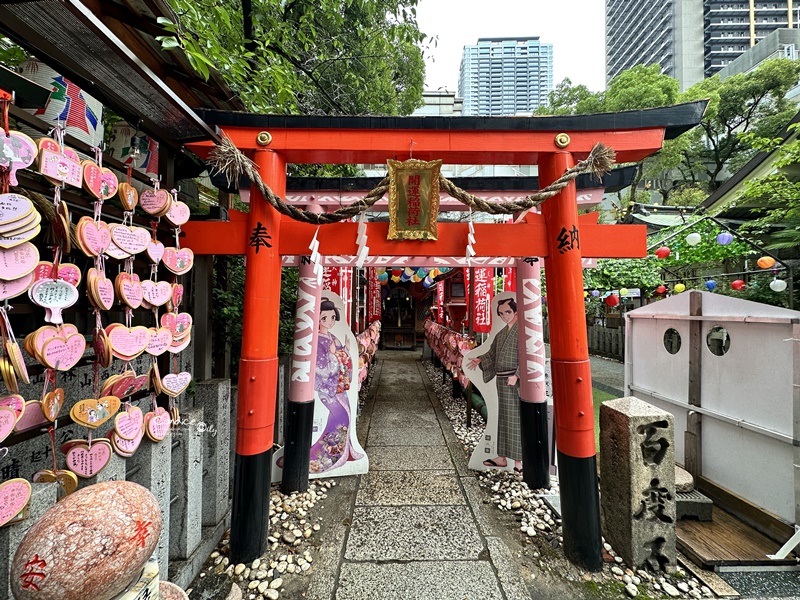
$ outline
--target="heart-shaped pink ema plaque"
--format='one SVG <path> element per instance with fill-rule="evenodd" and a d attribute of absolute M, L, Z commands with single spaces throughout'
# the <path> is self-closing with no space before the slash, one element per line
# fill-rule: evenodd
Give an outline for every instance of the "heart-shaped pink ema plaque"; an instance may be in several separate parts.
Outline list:
<path fill-rule="evenodd" d="M 136 309 L 141 305 L 143 298 L 143 287 L 141 283 L 133 280 L 126 280 L 121 282 L 119 286 L 120 296 L 123 302 L 132 309 Z"/>
<path fill-rule="evenodd" d="M 95 163 L 89 160 L 82 161 L 83 169 L 83 187 L 94 197 L 100 199 L 102 195 L 102 169 Z"/>
<path fill-rule="evenodd" d="M 144 434 L 145 429 L 143 424 L 142 424 L 133 439 L 129 440 L 121 437 L 115 432 L 111 433 L 114 449 L 120 455 L 124 457 L 131 457 L 139 446 Z"/>
<path fill-rule="evenodd" d="M 150 340 L 145 351 L 152 356 L 159 356 L 166 352 L 173 340 L 172 332 L 164 326 L 159 328 L 149 328 L 150 334 Z"/>
<path fill-rule="evenodd" d="M 0 165 L 6 169 L 10 170 L 10 184 L 14 186 L 18 186 L 18 181 L 16 175 L 18 169 L 29 167 L 34 161 L 38 153 L 38 149 L 35 142 L 28 136 L 20 132 L 14 131 L 10 131 L 8 135 L 3 131 L 0 131 Z"/>
<path fill-rule="evenodd" d="M 12 519 L 24 509 L 30 499 L 31 491 L 31 485 L 27 480 L 20 478 L 15 478 L 0 484 L 0 526 L 4 525 Z"/>
<path fill-rule="evenodd" d="M 0 442 L 2 442 L 14 429 L 17 419 L 17 413 L 11 406 L 0 406 Z"/>
<path fill-rule="evenodd" d="M 162 378 L 162 389 L 167 396 L 176 397 L 178 396 L 187 389 L 192 379 L 191 373 L 186 372 L 182 372 L 177 374 L 168 374 Z"/>
<path fill-rule="evenodd" d="M 177 202 L 173 202 L 169 210 L 165 216 L 166 220 L 174 226 L 179 227 L 189 221 L 190 217 L 190 209 L 185 203 L 178 201 Z"/>
<path fill-rule="evenodd" d="M 162 260 L 166 268 L 175 274 L 180 275 L 187 273 L 193 266 L 194 255 L 191 249 L 185 248 L 179 250 L 173 247 L 165 248 Z"/>
<path fill-rule="evenodd" d="M 111 236 L 114 243 L 122 250 L 132 255 L 145 251 L 151 240 L 151 235 L 146 229 L 134 226 L 130 227 L 118 224 L 111 226 Z"/>
<path fill-rule="evenodd" d="M 84 337 L 80 334 L 67 335 L 66 339 L 55 337 L 50 339 L 44 343 L 41 354 L 44 359 L 47 366 L 54 368 L 60 371 L 68 371 L 77 364 L 83 355 L 86 348 L 86 342 Z"/>
<path fill-rule="evenodd" d="M 122 326 L 117 326 L 110 330 L 107 328 L 106 330 L 114 355 L 118 358 L 125 360 L 134 358 L 144 352 L 150 340 L 150 333 L 147 327 L 140 326 L 129 328 Z"/>
<path fill-rule="evenodd" d="M 141 193 L 139 200 L 139 204 L 144 211 L 153 216 L 162 216 L 169 210 L 169 206 L 172 201 L 172 197 L 170 193 L 163 189 L 157 190 L 146 190 Z"/>
<path fill-rule="evenodd" d="M 39 253 L 37 248 L 30 242 L 26 242 L 21 245 L 5 249 L 0 249 L 0 279 L 7 281 L 18 279 L 32 272 L 36 267 L 39 261 Z"/>
<path fill-rule="evenodd" d="M 167 303 L 170 299 L 172 292 L 172 288 L 169 282 L 156 282 L 147 280 L 141 283 L 143 298 L 150 304 L 154 306 L 161 306 Z"/>
<path fill-rule="evenodd" d="M 155 240 L 151 240 L 146 248 L 146 252 L 151 261 L 155 264 L 158 264 L 162 259 L 165 249 L 164 244 L 160 242 Z"/>
<path fill-rule="evenodd" d="M 71 447 L 66 454 L 66 464 L 67 468 L 79 476 L 85 478 L 89 478 L 100 472 L 108 463 L 111 457 L 111 449 L 110 442 L 100 439 L 93 441 L 90 449 L 86 443 L 79 443 Z"/>
<path fill-rule="evenodd" d="M 21 417 L 22 417 L 25 411 L 25 400 L 20 394 L 8 394 L 0 397 L 0 407 L 10 407 L 15 413 L 17 421 Z"/>
<path fill-rule="evenodd" d="M 19 417 L 14 427 L 14 431 L 23 431 L 49 424 L 42 411 L 42 406 L 40 401 L 30 401 L 25 403 L 25 410 L 21 417 Z"/>
<path fill-rule="evenodd" d="M 149 412 L 145 418 L 145 425 L 147 434 L 150 439 L 156 442 L 162 441 L 166 436 L 169 430 L 171 423 L 171 418 L 170 413 L 166 412 L 164 408 L 158 407 L 155 412 Z"/>
<path fill-rule="evenodd" d="M 173 307 L 177 308 L 181 303 L 183 298 L 184 290 L 184 286 L 181 284 L 172 284 L 172 303 Z"/>
<path fill-rule="evenodd" d="M 110 230 L 107 224 L 101 220 L 97 223 L 90 217 L 82 217 L 76 227 L 77 234 L 80 239 L 82 246 L 94 256 L 98 256 L 107 250 L 112 240 Z"/>
<path fill-rule="evenodd" d="M 161 326 L 168 328 L 171 332 L 174 338 L 180 338 L 190 330 L 192 325 L 192 316 L 188 313 L 181 313 L 177 314 L 171 313 L 167 313 L 161 316 Z"/>
<path fill-rule="evenodd" d="M 127 397 L 147 388 L 149 383 L 149 374 L 134 376 L 131 373 L 131 376 L 125 377 L 115 383 L 111 388 L 111 395 L 121 398 Z"/>
<path fill-rule="evenodd" d="M 99 303 L 101 308 L 105 310 L 110 310 L 114 303 L 115 298 L 114 289 L 114 285 L 112 281 L 101 275 L 100 275 L 94 280 L 93 284 L 97 293 L 95 296 Z"/>
<path fill-rule="evenodd" d="M 82 277 L 82 273 L 78 266 L 70 263 L 63 263 L 59 265 L 57 277 L 55 276 L 53 263 L 48 261 L 40 261 L 37 265 L 34 271 L 35 281 L 46 279 L 60 279 L 78 287 Z"/>
<path fill-rule="evenodd" d="M 141 435 L 142 429 L 144 422 L 144 415 L 139 407 L 130 407 L 127 411 L 121 412 L 116 416 L 115 420 L 114 429 L 118 436 L 126 440 L 134 440 L 137 435 Z"/>
<path fill-rule="evenodd" d="M 27 291 L 34 281 L 34 273 L 30 273 L 17 279 L 8 281 L 0 280 L 0 301 L 10 299 L 18 296 Z"/>
<path fill-rule="evenodd" d="M 30 217 L 34 209 L 31 200 L 24 196 L 17 194 L 8 193 L 4 194 L 0 194 L 0 224 L 10 223 L 9 227 L 16 229 L 20 229 L 14 223 L 22 224 L 30 220 L 25 217 Z M 0 164 L 2 164 L 2 159 L 0 159 Z"/>

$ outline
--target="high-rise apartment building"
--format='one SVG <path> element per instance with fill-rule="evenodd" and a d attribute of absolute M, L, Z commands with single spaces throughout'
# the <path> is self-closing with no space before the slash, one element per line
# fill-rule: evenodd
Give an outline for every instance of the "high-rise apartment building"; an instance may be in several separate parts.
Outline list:
<path fill-rule="evenodd" d="M 461 61 L 458 94 L 463 100 L 463 115 L 499 116 L 533 112 L 539 105 L 547 103 L 547 96 L 553 88 L 553 44 L 541 43 L 539 37 L 518 38 L 480 38 L 476 45 L 465 46 Z"/>
<path fill-rule="evenodd" d="M 607 82 L 623 71 L 639 64 L 660 64 L 664 73 L 678 79 L 683 90 L 716 73 L 775 29 L 793 26 L 792 1 L 734 0 L 666 0 L 659 2 L 648 0 L 606 0 L 606 76 Z"/>

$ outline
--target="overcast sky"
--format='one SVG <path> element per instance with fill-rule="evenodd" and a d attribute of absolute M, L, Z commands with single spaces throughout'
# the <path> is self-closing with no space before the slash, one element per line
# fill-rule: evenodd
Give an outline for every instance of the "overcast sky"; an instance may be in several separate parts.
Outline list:
<path fill-rule="evenodd" d="M 463 46 L 475 44 L 479 37 L 524 37 L 539 36 L 542 42 L 554 44 L 554 85 L 568 77 L 576 84 L 583 84 L 593 91 L 600 91 L 605 88 L 604 60 L 604 0 L 420 0 L 417 13 L 420 30 L 430 36 L 438 36 L 438 44 L 428 50 L 426 61 L 426 89 L 435 90 L 441 87 L 457 92 L 458 74 Z"/>

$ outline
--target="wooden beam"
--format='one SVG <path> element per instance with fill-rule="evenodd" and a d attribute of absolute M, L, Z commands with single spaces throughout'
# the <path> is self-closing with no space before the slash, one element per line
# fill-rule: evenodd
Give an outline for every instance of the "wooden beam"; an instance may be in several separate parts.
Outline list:
<path fill-rule="evenodd" d="M 540 153 L 551 153 L 560 150 L 555 144 L 556 131 L 504 130 L 500 131 L 462 130 L 298 128 L 272 128 L 267 132 L 273 137 L 268 147 L 284 156 L 289 163 L 302 164 L 315 163 L 338 164 L 383 164 L 389 158 L 403 160 L 408 158 L 413 140 L 413 156 L 422 160 L 442 159 L 446 164 L 467 164 L 520 165 L 537 164 Z M 636 162 L 661 149 L 665 128 L 656 128 L 619 131 L 571 131 L 569 149 L 579 161 L 585 159 L 597 143 L 602 143 L 616 151 L 616 162 Z M 229 136 L 236 147 L 243 151 L 259 148 L 256 138 L 260 130 L 250 127 L 224 127 L 225 134 Z M 212 146 L 199 141 L 188 146 L 201 157 L 206 157 Z"/>
<path fill-rule="evenodd" d="M 547 256 L 547 246 L 545 242 L 545 226 L 539 214 L 532 223 L 508 224 L 474 224 L 476 243 L 474 247 L 479 257 L 513 256 Z M 368 244 L 372 256 L 392 255 L 415 256 L 461 256 L 465 254 L 468 230 L 468 223 L 439 223 L 439 241 L 387 241 L 389 223 L 367 223 Z M 587 258 L 602 258 L 615 257 L 634 258 L 646 256 L 646 228 L 639 225 L 601 225 L 581 222 L 581 255 Z M 221 255 L 244 254 L 250 234 L 241 213 L 230 211 L 231 220 L 227 222 L 213 221 L 191 221 L 181 228 L 186 233 L 185 245 L 192 248 L 196 255 L 213 254 Z M 320 253 L 324 255 L 356 255 L 357 223 L 341 222 L 320 227 L 317 237 L 320 243 Z M 280 255 L 306 255 L 317 226 L 284 218 L 281 226 Z"/>

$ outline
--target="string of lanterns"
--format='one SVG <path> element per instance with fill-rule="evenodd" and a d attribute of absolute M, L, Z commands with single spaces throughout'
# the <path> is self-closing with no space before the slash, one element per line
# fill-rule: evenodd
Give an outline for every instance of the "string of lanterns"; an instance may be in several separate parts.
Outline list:
<path fill-rule="evenodd" d="M 768 286 L 773 291 L 779 293 L 787 290 L 787 281 L 777 278 L 777 269 L 773 269 L 773 279 Z M 731 244 L 735 239 L 733 234 L 727 230 L 716 235 L 716 242 L 720 245 L 725 246 Z M 757 265 L 763 269 L 771 269 L 776 264 L 776 260 L 770 256 L 762 256 L 757 261 Z M 700 233 L 692 232 L 685 237 L 685 242 L 690 246 L 696 246 L 701 243 L 702 237 Z M 672 251 L 669 246 L 664 245 L 655 250 L 655 256 L 660 259 L 664 259 L 670 256 Z M 744 291 L 747 286 L 745 280 L 737 279 L 730 283 L 732 289 L 736 291 Z M 718 283 L 713 279 L 709 279 L 703 284 L 708 291 L 713 291 L 718 287 Z M 682 293 L 687 287 L 682 283 L 678 283 L 673 286 L 673 293 Z M 667 292 L 667 286 L 662 285 L 655 289 L 658 294 L 663 294 Z"/>
<path fill-rule="evenodd" d="M 381 285 L 387 285 L 390 280 L 395 283 L 412 281 L 413 283 L 422 282 L 424 287 L 427 288 L 433 285 L 435 277 L 448 272 L 452 269 L 446 267 L 439 268 L 425 267 L 421 267 L 417 268 L 409 267 L 402 268 L 398 267 L 376 267 L 376 271 Z"/>

